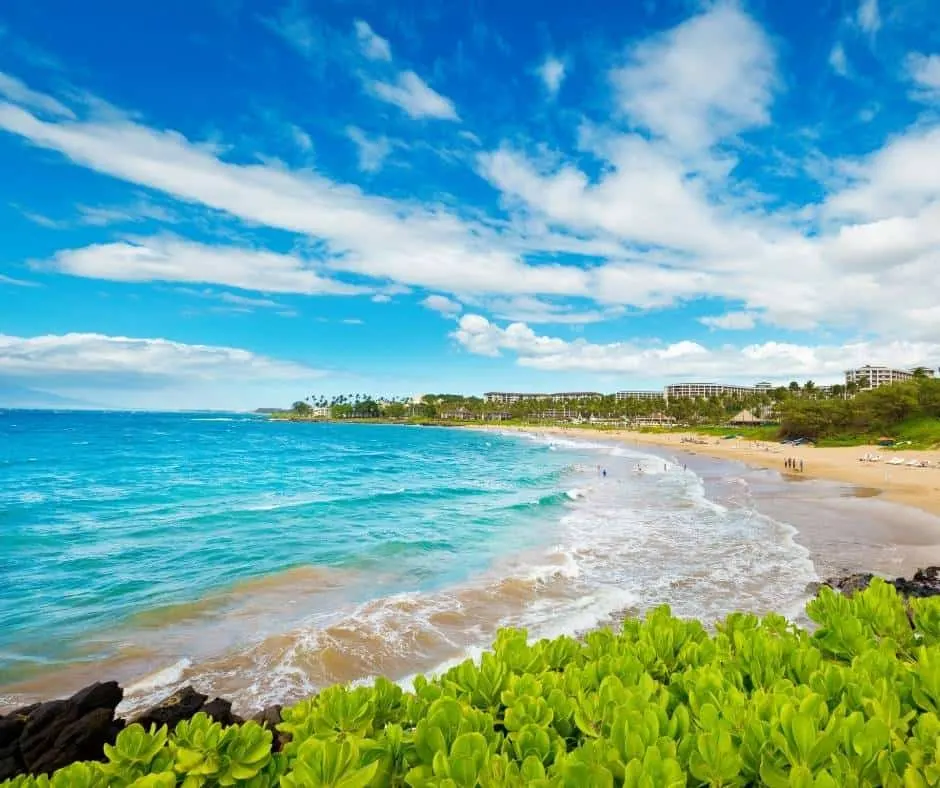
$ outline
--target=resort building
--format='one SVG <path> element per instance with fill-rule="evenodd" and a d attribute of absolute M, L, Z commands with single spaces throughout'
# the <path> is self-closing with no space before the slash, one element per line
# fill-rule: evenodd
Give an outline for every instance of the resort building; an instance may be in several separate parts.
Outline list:
<path fill-rule="evenodd" d="M 770 382 L 766 381 L 762 381 L 755 384 L 754 388 L 756 392 L 762 393 L 766 393 L 771 391 L 774 389 L 774 385 Z"/>
<path fill-rule="evenodd" d="M 483 396 L 485 402 L 489 403 L 512 404 L 525 400 L 559 402 L 569 400 L 581 401 L 599 398 L 604 395 L 597 392 L 573 392 L 539 393 L 497 392 L 486 392 Z"/>
<path fill-rule="evenodd" d="M 664 398 L 664 393 L 661 391 L 620 391 L 615 394 L 615 399 L 619 401 L 630 400 L 659 400 Z"/>
<path fill-rule="evenodd" d="M 870 390 L 881 386 L 908 381 L 914 378 L 914 370 L 895 369 L 882 366 L 865 365 L 859 368 L 845 371 L 845 382 L 847 386 L 853 384 L 860 390 Z M 929 368 L 923 368 L 926 374 L 932 378 L 933 370 Z"/>
<path fill-rule="evenodd" d="M 755 388 L 751 387 L 712 383 L 679 383 L 665 386 L 665 399 L 682 399 L 743 396 L 755 393 Z"/>

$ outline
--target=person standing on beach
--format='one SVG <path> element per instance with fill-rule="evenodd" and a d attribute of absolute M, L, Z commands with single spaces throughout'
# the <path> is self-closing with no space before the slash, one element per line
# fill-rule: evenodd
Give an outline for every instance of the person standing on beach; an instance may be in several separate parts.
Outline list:
<path fill-rule="evenodd" d="M 802 459 L 800 459 L 799 464 L 799 470 L 802 474 L 804 467 L 804 463 Z"/>

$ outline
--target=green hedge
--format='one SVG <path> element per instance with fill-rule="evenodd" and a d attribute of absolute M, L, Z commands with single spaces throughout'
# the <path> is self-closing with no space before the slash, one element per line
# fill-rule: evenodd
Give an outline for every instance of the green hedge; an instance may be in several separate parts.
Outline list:
<path fill-rule="evenodd" d="M 891 586 L 877 579 L 867 591 L 848 599 L 824 587 L 806 610 L 819 627 L 811 635 L 777 616 L 730 615 L 710 635 L 700 623 L 673 618 L 666 606 L 625 622 L 620 633 L 598 630 L 579 641 L 566 637 L 529 644 L 523 631 L 504 630 L 479 664 L 467 661 L 434 680 L 418 679 L 411 694 L 382 679 L 372 687 L 333 687 L 285 711 L 280 730 L 292 737 L 281 753 L 271 753 L 272 732 L 251 723 L 224 729 L 201 714 L 172 731 L 128 727 L 107 752 L 107 763 L 74 764 L 49 778 L 16 778 L 5 786 L 170 788 L 208 786 L 365 788 L 369 786 L 639 786 L 657 788 L 686 785 L 845 788 L 855 786 L 937 786 L 940 779 L 940 599 L 903 601 Z"/>

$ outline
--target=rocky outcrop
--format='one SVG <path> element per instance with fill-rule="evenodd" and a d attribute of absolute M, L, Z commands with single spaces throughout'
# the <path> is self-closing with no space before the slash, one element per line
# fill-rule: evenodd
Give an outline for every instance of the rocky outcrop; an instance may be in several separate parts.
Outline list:
<path fill-rule="evenodd" d="M 887 581 L 896 588 L 899 593 L 907 597 L 927 597 L 940 595 L 940 567 L 932 566 L 924 569 L 917 570 L 910 580 L 902 577 Z M 835 589 L 849 596 L 868 587 L 876 575 L 870 573 L 854 573 L 825 579 L 821 585 L 825 585 Z"/>
<path fill-rule="evenodd" d="M 0 719 L 0 781 L 24 773 L 39 774 L 52 772 L 78 760 L 96 760 L 102 758 L 104 745 L 113 742 L 124 723 L 115 717 L 115 709 L 123 698 L 123 691 L 115 681 L 92 684 L 66 700 L 57 700 L 22 708 Z"/>
<path fill-rule="evenodd" d="M 128 724 L 139 723 L 146 727 L 167 725 L 171 729 L 202 711 L 224 726 L 242 723 L 242 718 L 233 713 L 231 702 L 220 698 L 209 701 L 207 696 L 187 686 L 127 722 L 116 717 L 115 710 L 123 699 L 124 690 L 114 681 L 92 684 L 66 700 L 55 700 L 22 708 L 0 718 L 0 782 L 21 774 L 47 774 L 77 761 L 104 760 L 104 744 L 112 744 L 121 730 Z M 276 725 L 281 722 L 281 706 L 270 706 L 252 718 L 274 731 L 274 749 L 279 750 L 285 741 L 284 735 L 276 731 Z"/>

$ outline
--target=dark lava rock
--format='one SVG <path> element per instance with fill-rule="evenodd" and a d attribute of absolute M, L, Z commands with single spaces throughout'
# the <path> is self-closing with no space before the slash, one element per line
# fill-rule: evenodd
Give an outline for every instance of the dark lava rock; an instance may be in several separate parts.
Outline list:
<path fill-rule="evenodd" d="M 867 588 L 875 576 L 870 573 L 854 573 L 845 576 L 827 579 L 824 584 L 836 589 L 848 596 L 852 595 Z"/>
<path fill-rule="evenodd" d="M 124 691 L 115 680 L 108 682 L 97 682 L 81 690 L 70 698 L 70 702 L 77 706 L 82 713 L 86 713 L 96 709 L 115 709 L 123 699 Z"/>
<path fill-rule="evenodd" d="M 97 708 L 62 728 L 51 747 L 37 757 L 33 754 L 33 759 L 25 761 L 33 774 L 50 773 L 77 761 L 102 760 L 104 744 L 113 744 L 112 732 L 113 708 Z"/>
<path fill-rule="evenodd" d="M 0 718 L 0 757 L 2 757 L 3 749 L 16 742 L 25 727 L 25 719 L 12 715 L 6 717 Z"/>
<path fill-rule="evenodd" d="M 19 739 L 19 748 L 22 759 L 28 771 L 35 773 L 35 765 L 43 759 L 54 748 L 56 740 L 66 727 L 79 719 L 80 713 L 74 705 L 65 700 L 57 700 L 42 704 L 29 715 L 24 729 Z"/>
<path fill-rule="evenodd" d="M 191 686 L 186 686 L 131 721 L 140 724 L 146 729 L 155 724 L 158 728 L 165 724 L 172 731 L 179 722 L 190 719 L 202 709 L 207 700 L 208 696 L 198 692 Z"/>
<path fill-rule="evenodd" d="M 290 735 L 277 730 L 276 726 L 282 721 L 282 707 L 279 703 L 267 707 L 252 717 L 250 719 L 273 731 L 272 748 L 272 752 L 279 752 L 283 749 L 284 745 L 290 741 Z"/>
<path fill-rule="evenodd" d="M 18 756 L 13 755 L 6 757 L 0 757 L 0 781 L 5 781 L 23 773 L 24 771 L 23 765 Z"/>
<path fill-rule="evenodd" d="M 282 722 L 282 707 L 279 703 L 267 707 L 250 718 L 252 720 L 264 726 L 274 730 L 279 723 Z"/>
<path fill-rule="evenodd" d="M 910 580 L 903 578 L 897 578 L 893 583 L 899 592 L 910 597 L 927 597 L 940 595 L 940 567 L 932 566 L 916 571 Z"/>
<path fill-rule="evenodd" d="M 232 702 L 219 698 L 217 698 L 205 704 L 199 711 L 205 713 L 215 721 L 226 727 L 243 722 L 243 719 L 232 713 Z"/>
<path fill-rule="evenodd" d="M 908 597 L 926 597 L 940 595 L 940 567 L 933 566 L 923 569 L 918 569 L 910 580 L 902 577 L 887 581 L 894 586 L 901 595 Z M 875 576 L 870 573 L 854 573 L 826 579 L 822 584 L 836 589 L 849 596 L 868 587 Z"/>

